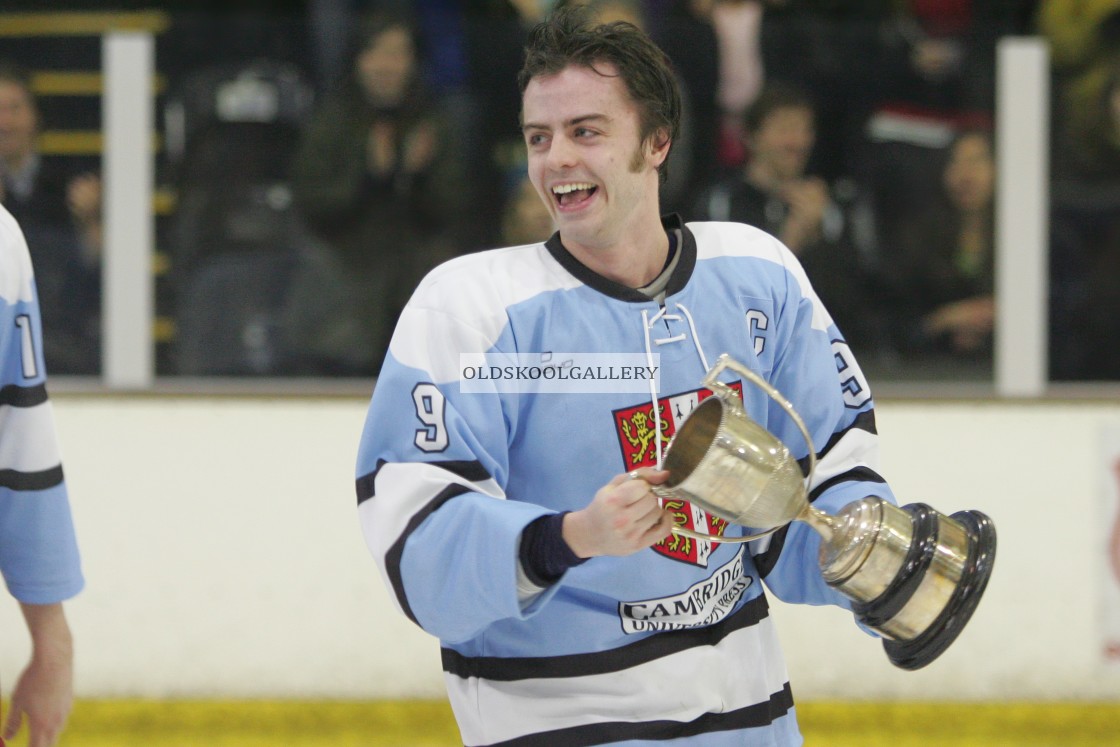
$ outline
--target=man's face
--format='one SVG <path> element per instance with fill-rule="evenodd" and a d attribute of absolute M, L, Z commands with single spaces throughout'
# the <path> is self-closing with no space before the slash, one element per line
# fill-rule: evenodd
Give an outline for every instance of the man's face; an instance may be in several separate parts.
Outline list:
<path fill-rule="evenodd" d="M 760 163 L 772 175 L 781 180 L 797 179 L 803 175 L 815 141 L 815 131 L 812 111 L 800 106 L 774 109 L 761 122 L 751 141 L 752 160 Z"/>
<path fill-rule="evenodd" d="M 372 103 L 384 106 L 394 106 L 402 100 L 414 70 L 415 52 L 410 35 L 404 27 L 391 27 L 379 34 L 358 56 L 356 61 L 358 76 L 365 91 Z"/>
<path fill-rule="evenodd" d="M 993 199 L 995 182 L 995 167 L 991 146 L 987 138 L 979 134 L 971 134 L 961 138 L 954 146 L 944 176 L 945 187 L 953 203 L 961 210 L 974 211 L 986 209 Z"/>
<path fill-rule="evenodd" d="M 34 149 L 37 126 L 37 117 L 33 103 L 27 91 L 19 84 L 9 81 L 0 81 L 0 159 L 17 160 L 31 153 Z"/>
<path fill-rule="evenodd" d="M 656 149 L 641 142 L 639 111 L 612 65 L 600 64 L 597 71 L 581 66 L 569 66 L 558 74 L 531 79 L 523 96 L 523 130 L 528 152 L 528 172 L 532 184 L 546 205 L 567 247 L 611 248 L 630 232 L 643 227 L 650 214 L 657 218 L 658 167 L 667 154 L 667 146 Z"/>
<path fill-rule="evenodd" d="M 505 212 L 504 221 L 504 239 L 507 244 L 526 244 L 546 240 L 555 230 L 551 216 L 546 205 L 542 203 L 532 183 L 528 179 L 521 181 L 511 196 Z"/>

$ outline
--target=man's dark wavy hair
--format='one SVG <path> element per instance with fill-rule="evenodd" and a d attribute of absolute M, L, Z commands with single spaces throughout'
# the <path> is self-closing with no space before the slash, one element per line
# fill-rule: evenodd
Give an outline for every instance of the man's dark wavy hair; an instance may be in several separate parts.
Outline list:
<path fill-rule="evenodd" d="M 572 5 L 559 10 L 531 30 L 525 49 L 524 64 L 518 75 L 518 85 L 522 96 L 532 78 L 557 74 L 570 65 L 584 66 L 603 74 L 596 66 L 607 62 L 614 66 L 639 110 L 641 142 L 645 143 L 659 131 L 665 131 L 670 139 L 670 151 L 679 134 L 681 114 L 681 96 L 671 64 L 667 56 L 646 34 L 630 23 L 620 22 L 596 25 L 583 7 Z M 659 168 L 659 177 L 663 184 L 667 175 L 668 155 Z"/>

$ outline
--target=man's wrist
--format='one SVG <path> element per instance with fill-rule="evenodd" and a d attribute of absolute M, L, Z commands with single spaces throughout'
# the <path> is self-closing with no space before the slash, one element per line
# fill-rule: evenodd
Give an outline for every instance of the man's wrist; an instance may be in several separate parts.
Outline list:
<path fill-rule="evenodd" d="M 533 583 L 544 587 L 556 582 L 569 569 L 582 563 L 587 559 L 578 556 L 565 538 L 563 529 L 570 514 L 565 512 L 540 517 L 532 522 L 523 530 L 520 549 L 520 559 L 526 574 Z"/>
<path fill-rule="evenodd" d="M 25 619 L 34 649 L 47 654 L 71 655 L 73 646 L 71 632 L 61 603 L 41 605 L 21 603 L 21 609 Z"/>

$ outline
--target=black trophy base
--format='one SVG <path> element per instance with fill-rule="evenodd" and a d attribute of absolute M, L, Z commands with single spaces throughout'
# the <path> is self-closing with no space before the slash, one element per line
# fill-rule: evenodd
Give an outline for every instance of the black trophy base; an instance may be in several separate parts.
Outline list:
<path fill-rule="evenodd" d="M 994 524 L 989 517 L 978 511 L 960 511 L 950 517 L 963 526 L 968 536 L 968 554 L 961 571 L 961 578 L 945 606 L 931 624 L 914 638 L 907 640 L 884 638 L 883 645 L 891 664 L 907 670 L 916 670 L 926 666 L 940 656 L 959 635 L 977 607 L 992 572 L 996 549 L 996 533 Z M 902 566 L 886 590 L 870 603 L 853 603 L 853 612 L 861 623 L 880 631 L 909 601 L 921 583 L 937 549 L 939 522 L 937 511 L 924 504 L 917 503 L 903 507 L 911 516 L 913 530 L 912 541 Z"/>
<path fill-rule="evenodd" d="M 996 550 L 996 533 L 994 524 L 988 516 L 978 511 L 960 511 L 950 517 L 964 526 L 969 536 L 969 554 L 962 571 L 961 579 L 944 610 L 924 632 L 909 641 L 884 640 L 883 645 L 889 660 L 901 669 L 914 670 L 922 668 L 940 656 L 958 636 L 974 612 L 982 596 L 992 572 Z"/>

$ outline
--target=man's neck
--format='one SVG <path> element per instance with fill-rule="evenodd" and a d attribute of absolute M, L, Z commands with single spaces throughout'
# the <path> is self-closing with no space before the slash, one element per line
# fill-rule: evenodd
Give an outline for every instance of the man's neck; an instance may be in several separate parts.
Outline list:
<path fill-rule="evenodd" d="M 659 221 L 656 229 L 645 232 L 640 242 L 629 242 L 602 249 L 594 249 L 566 246 L 571 254 L 587 267 L 602 276 L 630 288 L 639 288 L 653 281 L 662 270 L 668 257 L 669 247 L 669 239 Z"/>
<path fill-rule="evenodd" d="M 624 226 L 614 228 L 616 235 L 599 237 L 599 243 L 584 243 L 574 240 L 566 240 L 562 228 L 560 238 L 568 252 L 589 269 L 602 276 L 629 288 L 639 288 L 653 281 L 661 271 L 668 257 L 669 240 L 661 221 L 658 202 L 654 198 L 636 210 Z"/>

